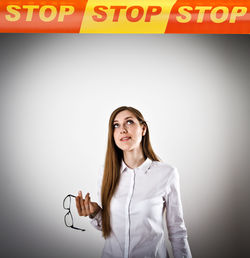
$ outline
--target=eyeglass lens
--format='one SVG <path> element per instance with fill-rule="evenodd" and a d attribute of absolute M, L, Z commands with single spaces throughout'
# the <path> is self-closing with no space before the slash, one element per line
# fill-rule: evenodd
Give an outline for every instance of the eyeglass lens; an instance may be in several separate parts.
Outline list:
<path fill-rule="evenodd" d="M 70 212 L 68 212 L 65 216 L 65 222 L 66 226 L 70 227 L 73 226 L 73 220 L 72 216 Z"/>
<path fill-rule="evenodd" d="M 66 196 L 66 197 L 63 202 L 63 205 L 64 209 L 70 209 L 71 201 L 71 196 L 70 195 Z"/>

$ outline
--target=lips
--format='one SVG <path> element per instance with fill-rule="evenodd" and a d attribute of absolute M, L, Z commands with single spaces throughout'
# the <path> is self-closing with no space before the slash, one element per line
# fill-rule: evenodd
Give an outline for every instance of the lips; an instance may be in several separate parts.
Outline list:
<path fill-rule="evenodd" d="M 132 138 L 130 137 L 123 137 L 119 140 L 122 141 L 127 141 Z"/>

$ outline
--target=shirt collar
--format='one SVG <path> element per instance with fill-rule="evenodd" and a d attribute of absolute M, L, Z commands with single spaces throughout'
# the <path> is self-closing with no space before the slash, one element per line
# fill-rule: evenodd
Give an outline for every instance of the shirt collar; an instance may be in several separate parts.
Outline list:
<path fill-rule="evenodd" d="M 134 169 L 137 171 L 137 170 L 140 171 L 144 171 L 142 172 L 146 173 L 150 167 L 152 163 L 152 160 L 148 158 L 138 167 Z M 122 173 L 128 169 L 133 170 L 127 166 L 123 159 L 122 159 L 120 171 Z"/>

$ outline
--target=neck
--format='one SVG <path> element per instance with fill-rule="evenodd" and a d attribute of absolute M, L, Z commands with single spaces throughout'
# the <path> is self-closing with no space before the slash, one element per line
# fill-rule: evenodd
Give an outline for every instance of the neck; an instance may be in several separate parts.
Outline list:
<path fill-rule="evenodd" d="M 123 157 L 124 161 L 128 167 L 133 169 L 140 166 L 145 160 L 142 150 L 142 148 L 139 149 L 130 151 L 123 152 Z"/>

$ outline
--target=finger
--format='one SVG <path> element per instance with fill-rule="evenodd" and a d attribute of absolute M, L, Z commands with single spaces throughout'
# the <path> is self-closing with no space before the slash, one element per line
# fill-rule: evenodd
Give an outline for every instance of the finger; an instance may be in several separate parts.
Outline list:
<path fill-rule="evenodd" d="M 82 198 L 82 191 L 79 191 L 78 194 L 79 197 Z"/>
<path fill-rule="evenodd" d="M 82 215 L 85 216 L 86 216 L 85 202 L 83 198 L 81 197 L 80 200 L 80 204 L 82 212 Z M 82 196 L 82 194 L 80 195 Z"/>
<path fill-rule="evenodd" d="M 82 191 L 80 191 L 78 192 L 79 202 L 80 208 L 81 216 L 86 216 L 85 208 L 84 203 L 84 199 L 82 197 Z"/>
<path fill-rule="evenodd" d="M 82 210 L 80 204 L 80 198 L 78 195 L 75 199 L 76 201 L 76 205 L 78 213 L 81 217 L 82 214 Z"/>
<path fill-rule="evenodd" d="M 89 210 L 91 215 L 95 213 L 96 211 L 96 207 L 95 207 L 94 203 L 91 202 L 91 199 L 89 195 Z"/>
<path fill-rule="evenodd" d="M 90 214 L 93 214 L 95 211 L 94 205 L 92 204 L 90 196 L 89 197 L 89 204 Z"/>
<path fill-rule="evenodd" d="M 89 199 L 89 193 L 87 193 L 85 197 L 85 206 L 86 214 L 89 215 L 90 215 Z"/>
<path fill-rule="evenodd" d="M 82 209 L 81 205 L 82 193 L 81 191 L 78 191 L 78 196 L 76 197 L 78 212 L 79 210 L 80 214 L 78 214 L 82 216 Z"/>
<path fill-rule="evenodd" d="M 87 193 L 85 197 L 85 206 L 86 214 L 89 215 L 90 214 L 89 205 L 89 193 Z"/>

